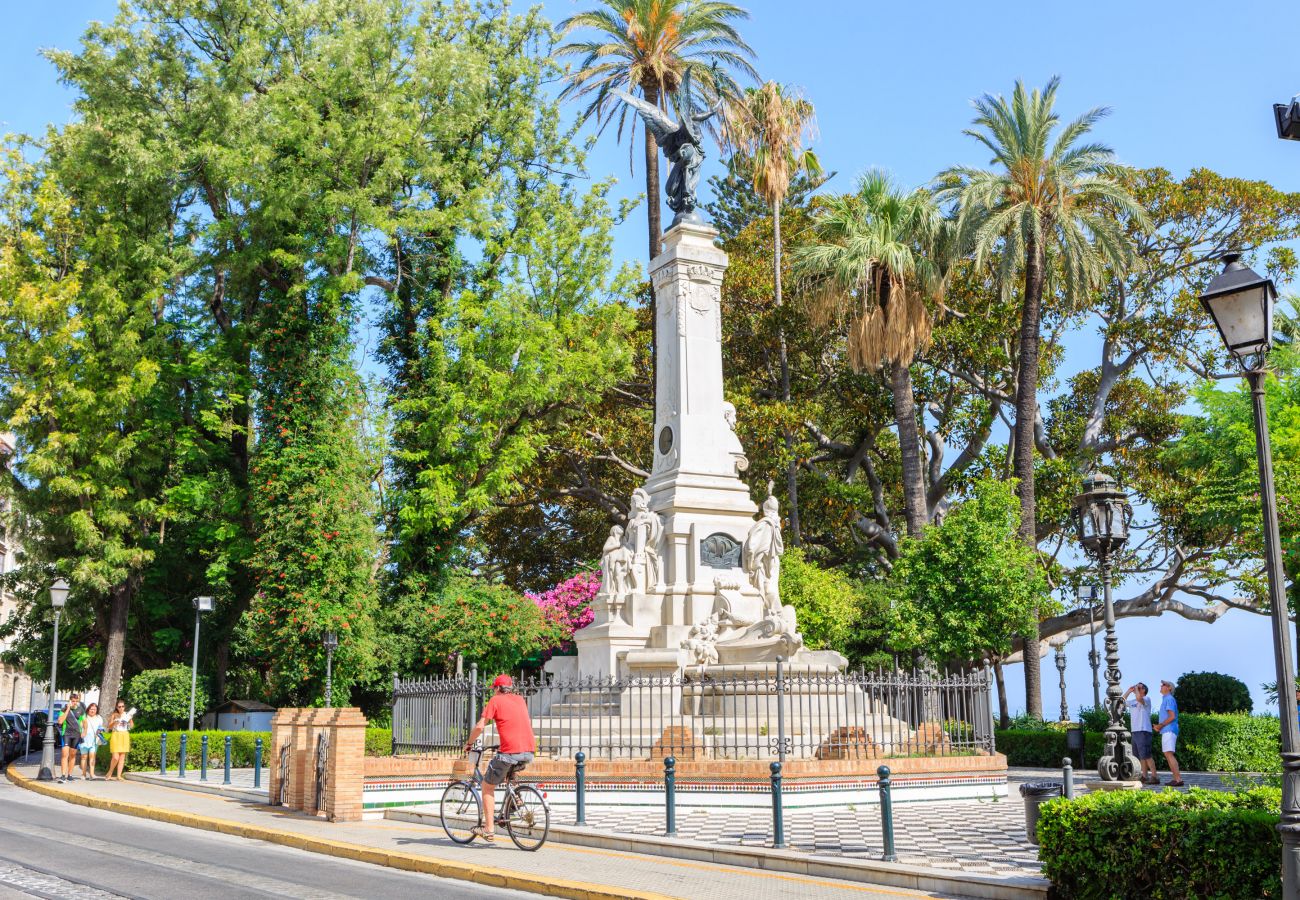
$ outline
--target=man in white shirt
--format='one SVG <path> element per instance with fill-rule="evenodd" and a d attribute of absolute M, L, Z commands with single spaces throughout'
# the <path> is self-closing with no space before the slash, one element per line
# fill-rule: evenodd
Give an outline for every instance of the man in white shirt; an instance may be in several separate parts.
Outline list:
<path fill-rule="evenodd" d="M 1139 682 L 1127 690 L 1124 695 L 1130 714 L 1134 754 L 1139 758 L 1142 773 L 1141 780 L 1144 784 L 1159 784 L 1159 779 L 1156 772 L 1153 754 L 1152 705 L 1147 696 L 1148 690 L 1144 683 Z M 1134 699 L 1128 699 L 1131 694 Z"/>

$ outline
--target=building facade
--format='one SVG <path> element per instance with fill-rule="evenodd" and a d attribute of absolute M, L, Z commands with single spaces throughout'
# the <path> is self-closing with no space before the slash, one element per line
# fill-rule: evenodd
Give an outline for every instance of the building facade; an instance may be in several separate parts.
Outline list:
<path fill-rule="evenodd" d="M 32 680 L 22 668 L 0 661 L 0 711 L 29 709 L 32 701 Z M 0 574 L 7 574 L 15 568 L 17 551 L 10 526 L 10 507 L 7 499 L 0 499 L 0 519 L 4 525 L 0 532 Z M 0 585 L 0 623 L 16 613 L 16 601 L 9 590 Z M 7 461 L 11 455 L 13 447 L 12 438 L 8 435 L 0 435 L 0 457 Z M 7 642 L 0 639 L 0 654 L 9 648 Z"/>

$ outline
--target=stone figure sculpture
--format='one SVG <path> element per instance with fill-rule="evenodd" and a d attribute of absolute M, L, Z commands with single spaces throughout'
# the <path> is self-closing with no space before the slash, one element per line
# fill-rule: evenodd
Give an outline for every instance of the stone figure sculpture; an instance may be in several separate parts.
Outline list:
<path fill-rule="evenodd" d="M 663 522 L 661 517 L 649 509 L 650 497 L 644 489 L 638 488 L 633 491 L 625 539 L 625 544 L 630 552 L 632 563 L 631 589 L 643 591 L 660 583 L 662 577 L 659 550 L 663 532 Z"/>
<path fill-rule="evenodd" d="M 614 525 L 611 530 L 602 550 L 602 562 L 601 566 L 602 582 L 600 592 L 606 596 L 612 615 L 617 615 L 622 605 L 630 595 L 629 579 L 632 559 L 631 554 L 624 542 L 624 529 L 620 526 Z"/>
<path fill-rule="evenodd" d="M 673 104 L 678 114 L 677 122 L 657 107 L 622 91 L 613 92 L 639 113 L 671 165 L 670 173 L 665 186 L 667 204 L 676 214 L 672 224 L 700 221 L 695 213 L 696 197 L 704 155 L 701 125 L 721 109 L 720 103 L 707 112 L 697 113 L 691 109 L 691 70 L 688 68 L 678 91 L 673 94 Z"/>
<path fill-rule="evenodd" d="M 762 505 L 762 515 L 749 531 L 744 543 L 743 567 L 751 582 L 758 591 L 769 614 L 780 615 L 782 606 L 779 593 L 780 557 L 784 551 L 778 502 L 772 493 L 772 486 L 769 482 L 769 493 Z"/>

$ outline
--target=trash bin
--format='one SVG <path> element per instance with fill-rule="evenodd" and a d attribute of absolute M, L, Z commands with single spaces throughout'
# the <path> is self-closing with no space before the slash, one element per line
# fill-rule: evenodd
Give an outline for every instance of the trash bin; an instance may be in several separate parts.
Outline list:
<path fill-rule="evenodd" d="M 1053 799 L 1063 796 L 1063 786 L 1061 782 L 1026 782 L 1020 786 L 1020 792 L 1025 804 L 1026 832 L 1030 843 L 1037 846 L 1036 828 L 1039 818 L 1041 804 Z"/>
<path fill-rule="evenodd" d="M 1083 728 L 1075 726 L 1070 728 L 1066 732 L 1066 745 L 1068 754 L 1074 759 L 1077 759 L 1077 766 L 1082 769 L 1085 765 L 1084 755 L 1085 743 Z"/>

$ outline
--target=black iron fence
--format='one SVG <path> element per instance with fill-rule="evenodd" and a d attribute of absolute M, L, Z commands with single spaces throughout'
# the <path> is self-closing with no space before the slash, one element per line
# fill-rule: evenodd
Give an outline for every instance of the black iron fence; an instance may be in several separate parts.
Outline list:
<path fill-rule="evenodd" d="M 868 759 L 907 756 L 955 756 L 993 753 L 993 733 L 988 670 L 941 672 L 925 671 L 829 672 L 795 664 L 719 674 L 689 673 L 685 676 L 517 680 L 515 690 L 528 701 L 540 755 L 571 757 L 580 750 L 590 759 L 702 758 L 721 759 Z M 469 676 L 394 681 L 392 724 L 394 753 L 406 755 L 458 753 L 493 689 L 473 671 Z"/>

